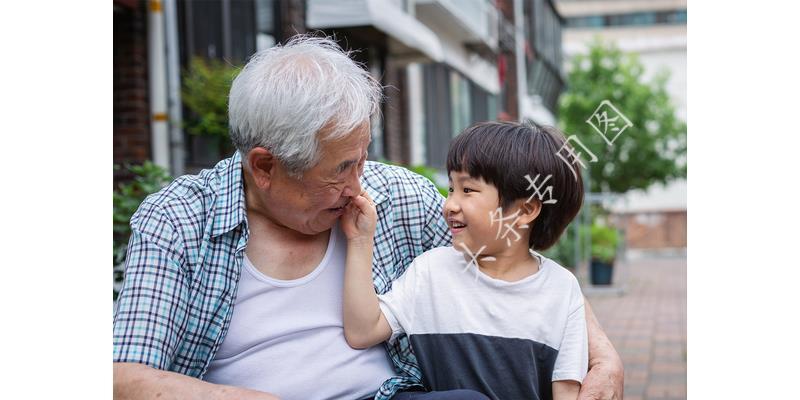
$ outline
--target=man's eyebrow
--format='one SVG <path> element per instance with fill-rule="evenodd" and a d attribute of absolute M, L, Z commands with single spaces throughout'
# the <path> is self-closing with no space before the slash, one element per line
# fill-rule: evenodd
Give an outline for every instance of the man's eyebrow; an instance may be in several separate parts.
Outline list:
<path fill-rule="evenodd" d="M 348 160 L 339 164 L 339 165 L 336 169 L 336 173 L 340 173 L 358 162 L 358 160 Z"/>

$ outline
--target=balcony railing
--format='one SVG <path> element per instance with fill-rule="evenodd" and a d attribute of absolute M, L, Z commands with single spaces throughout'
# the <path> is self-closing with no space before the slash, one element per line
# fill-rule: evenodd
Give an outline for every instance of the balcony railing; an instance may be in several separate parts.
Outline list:
<path fill-rule="evenodd" d="M 489 0 L 416 0 L 417 16 L 420 20 L 431 22 L 436 25 L 449 27 L 456 30 L 459 37 L 462 37 L 467 45 L 482 53 L 488 52 L 495 53 L 498 47 L 498 36 L 499 12 Z"/>

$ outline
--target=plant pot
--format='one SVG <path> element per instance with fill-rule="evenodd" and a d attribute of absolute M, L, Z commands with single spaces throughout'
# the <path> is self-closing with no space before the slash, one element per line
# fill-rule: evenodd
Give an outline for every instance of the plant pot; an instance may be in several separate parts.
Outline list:
<path fill-rule="evenodd" d="M 613 269 L 613 263 L 609 263 L 594 259 L 590 263 L 590 278 L 592 285 L 610 285 L 612 281 Z"/>

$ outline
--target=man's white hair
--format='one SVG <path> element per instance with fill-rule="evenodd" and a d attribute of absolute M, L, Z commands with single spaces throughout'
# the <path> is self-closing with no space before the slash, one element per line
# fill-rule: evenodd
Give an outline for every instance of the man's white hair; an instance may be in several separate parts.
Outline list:
<path fill-rule="evenodd" d="M 284 166 L 292 176 L 299 177 L 319 162 L 321 140 L 341 139 L 378 112 L 383 88 L 366 70 L 350 58 L 350 52 L 344 52 L 332 38 L 295 35 L 288 43 L 257 52 L 233 81 L 229 98 L 230 137 L 243 158 L 255 147 L 266 147 Z M 319 137 L 319 133 L 324 128 L 324 137 Z"/>

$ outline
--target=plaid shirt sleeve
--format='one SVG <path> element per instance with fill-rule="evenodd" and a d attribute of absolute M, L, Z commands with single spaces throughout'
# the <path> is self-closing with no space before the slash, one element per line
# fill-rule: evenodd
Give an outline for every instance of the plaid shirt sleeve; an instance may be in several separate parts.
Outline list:
<path fill-rule="evenodd" d="M 159 206 L 145 200 L 131 219 L 132 233 L 127 251 L 125 277 L 115 313 L 113 328 L 114 352 L 113 361 L 142 363 L 163 370 L 169 369 L 178 346 L 187 318 L 189 288 L 187 276 L 183 268 L 183 243 L 172 222 Z"/>
<path fill-rule="evenodd" d="M 427 205 L 426 210 L 426 225 L 423 231 L 423 244 L 425 251 L 438 247 L 449 246 L 452 244 L 452 237 L 450 231 L 443 214 L 443 210 L 445 199 L 431 181 L 425 178 L 420 176 L 422 191 L 421 189 L 422 202 Z"/>

